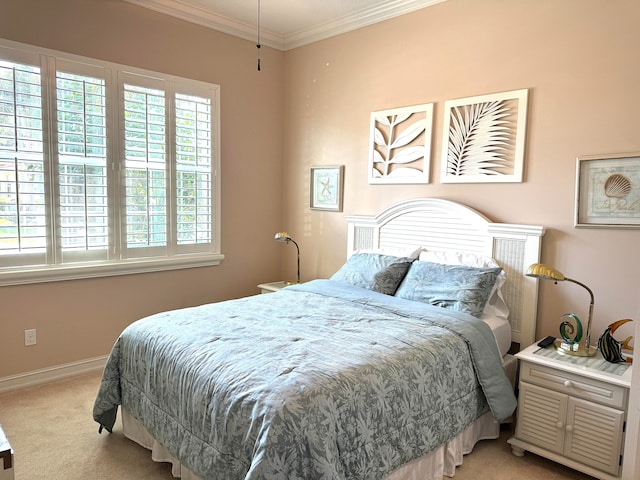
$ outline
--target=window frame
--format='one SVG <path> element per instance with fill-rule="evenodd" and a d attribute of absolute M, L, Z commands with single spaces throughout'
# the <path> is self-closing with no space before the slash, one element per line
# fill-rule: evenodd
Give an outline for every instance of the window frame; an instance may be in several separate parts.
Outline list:
<path fill-rule="evenodd" d="M 45 189 L 48 224 L 47 231 L 54 227 L 61 217 L 57 217 L 58 187 L 50 170 L 58 168 L 58 148 L 56 124 L 56 64 L 67 65 L 80 64 L 84 70 L 103 71 L 106 89 L 107 180 L 110 240 L 106 260 L 89 260 L 76 263 L 57 263 L 9 266 L 1 260 L 10 257 L 0 255 L 0 286 L 135 274 L 218 265 L 225 259 L 221 251 L 220 105 L 220 89 L 219 85 L 60 52 L 11 41 L 0 38 L 0 58 L 13 62 L 40 65 L 43 123 L 42 127 L 45 180 L 48 184 Z M 126 239 L 123 231 L 125 227 L 124 182 L 125 162 L 123 132 L 123 77 L 157 79 L 164 85 L 165 105 L 171 106 L 167 114 L 167 127 L 171 127 L 166 135 L 168 183 L 169 223 L 172 227 L 168 237 L 165 256 L 128 257 Z M 176 94 L 194 95 L 194 92 L 206 93 L 211 105 L 210 146 L 211 150 L 210 193 L 211 199 L 210 220 L 211 242 L 195 243 L 195 248 L 182 248 L 176 243 L 175 234 L 177 192 L 175 175 L 177 171 L 175 155 L 175 112 L 174 105 Z M 54 234 L 47 237 L 47 256 L 52 255 L 50 241 L 57 238 Z M 171 95 L 174 100 L 166 101 Z"/>

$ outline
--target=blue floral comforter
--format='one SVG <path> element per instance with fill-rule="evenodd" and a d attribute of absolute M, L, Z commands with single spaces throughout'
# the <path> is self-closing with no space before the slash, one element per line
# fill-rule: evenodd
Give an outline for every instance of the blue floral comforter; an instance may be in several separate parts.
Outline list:
<path fill-rule="evenodd" d="M 513 391 L 501 368 L 501 360 L 492 333 L 485 324 L 472 316 L 372 292 L 330 280 L 319 280 L 286 288 L 278 292 L 162 313 L 137 321 L 125 329 L 115 344 L 107 362 L 93 412 L 94 420 L 111 431 L 119 404 L 125 405 L 156 439 L 193 472 L 204 479 L 381 479 L 400 465 L 429 452 L 455 436 L 490 408 L 498 421 L 509 416 L 517 406 Z"/>

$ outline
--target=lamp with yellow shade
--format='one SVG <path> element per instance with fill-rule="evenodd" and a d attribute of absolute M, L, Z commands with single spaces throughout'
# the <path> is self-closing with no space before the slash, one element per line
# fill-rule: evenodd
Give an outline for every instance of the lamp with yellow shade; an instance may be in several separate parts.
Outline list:
<path fill-rule="evenodd" d="M 297 250 L 297 283 L 300 284 L 300 250 L 298 245 L 291 237 L 288 232 L 277 232 L 274 237 L 274 240 L 281 242 L 292 243 L 296 246 Z"/>
<path fill-rule="evenodd" d="M 554 282 L 565 281 L 571 282 L 579 285 L 586 289 L 590 296 L 590 300 L 586 330 L 583 333 L 581 320 L 574 314 L 566 314 L 561 316 L 570 318 L 575 321 L 575 326 L 569 321 L 563 321 L 560 326 L 560 332 L 562 340 L 558 347 L 558 352 L 566 354 L 580 356 L 595 356 L 597 348 L 590 345 L 591 327 L 594 305 L 594 296 L 592 290 L 584 284 L 576 280 L 566 277 L 560 272 L 551 266 L 543 264 L 532 264 L 525 275 L 536 278 L 547 280 L 553 280 Z"/>

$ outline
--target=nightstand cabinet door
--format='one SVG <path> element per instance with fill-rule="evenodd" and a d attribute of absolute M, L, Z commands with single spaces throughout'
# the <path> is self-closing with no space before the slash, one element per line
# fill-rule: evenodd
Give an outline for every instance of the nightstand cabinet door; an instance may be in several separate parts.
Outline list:
<path fill-rule="evenodd" d="M 564 448 L 565 417 L 567 408 L 568 396 L 560 393 L 547 390 L 547 389 L 521 382 L 520 387 L 518 405 L 518 417 L 516 429 L 516 438 L 555 452 L 562 452 Z"/>
<path fill-rule="evenodd" d="M 559 454 L 616 476 L 619 472 L 625 412 L 620 410 L 573 397 L 521 381 L 520 385 L 518 421 L 516 431 L 516 437 L 521 440 Z"/>
<path fill-rule="evenodd" d="M 616 409 L 600 405 L 580 399 L 570 398 L 567 407 L 567 420 L 564 453 L 567 457 L 615 475 L 619 471 L 624 421 L 624 412 Z"/>

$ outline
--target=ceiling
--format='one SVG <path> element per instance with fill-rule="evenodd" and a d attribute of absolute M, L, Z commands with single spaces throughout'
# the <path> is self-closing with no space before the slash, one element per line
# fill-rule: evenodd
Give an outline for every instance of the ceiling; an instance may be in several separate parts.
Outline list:
<path fill-rule="evenodd" d="M 248 40 L 257 41 L 258 27 L 258 16 L 260 19 L 260 43 L 281 50 L 287 50 L 353 30 L 442 2 L 447 0 L 124 0 L 124 1 Z"/>

